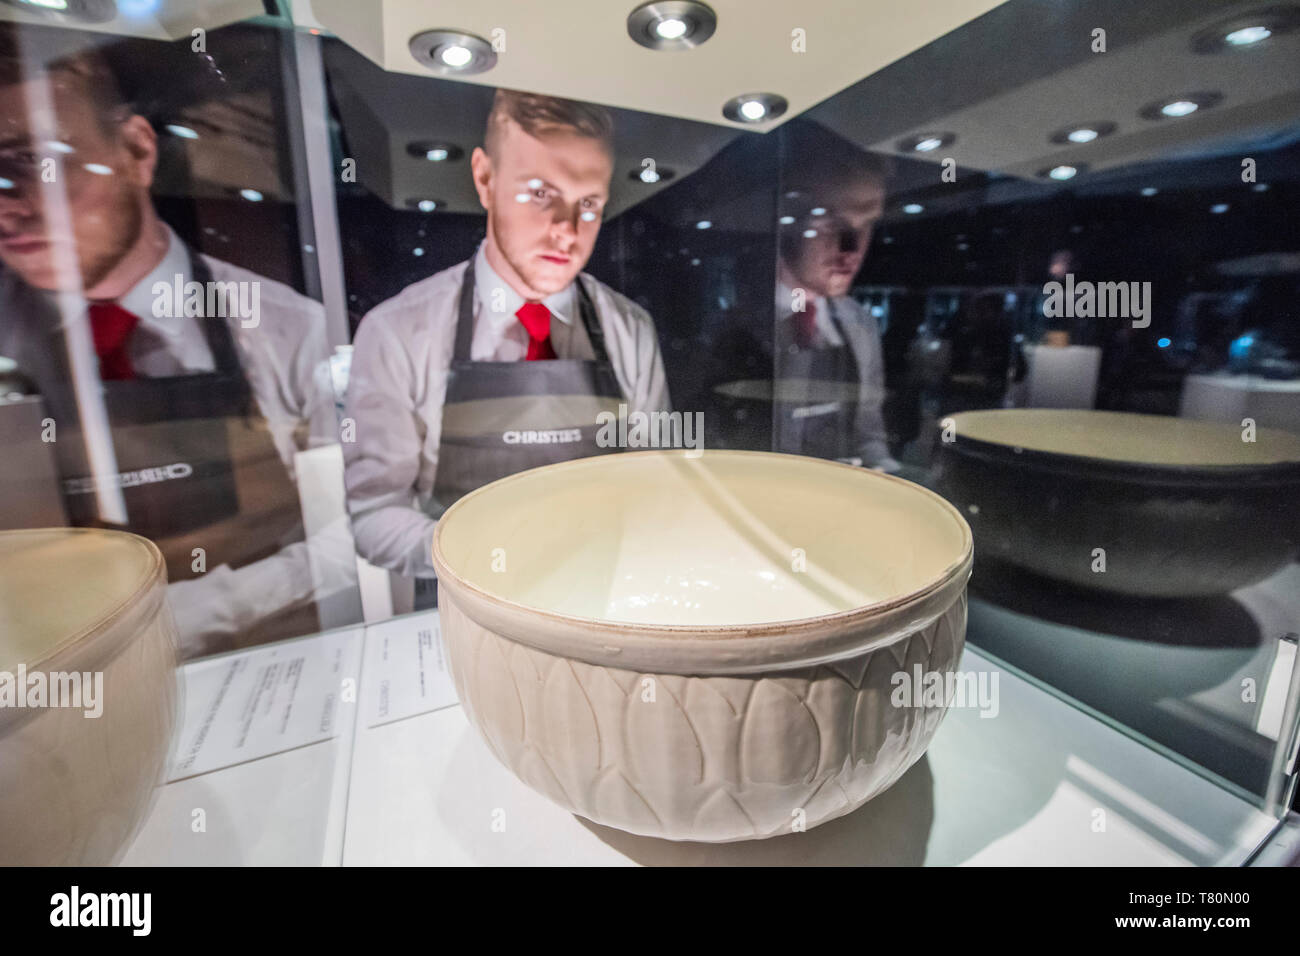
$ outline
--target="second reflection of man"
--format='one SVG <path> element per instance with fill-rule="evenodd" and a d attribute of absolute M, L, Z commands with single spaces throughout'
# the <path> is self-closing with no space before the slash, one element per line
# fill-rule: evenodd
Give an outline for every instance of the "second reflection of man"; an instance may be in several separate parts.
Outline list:
<path fill-rule="evenodd" d="M 774 445 L 778 451 L 834 459 L 893 472 L 901 466 L 890 454 L 882 409 L 885 393 L 884 370 L 879 327 L 873 315 L 848 294 L 868 252 L 875 224 L 883 212 L 889 168 L 885 162 L 808 120 L 793 120 L 782 129 L 784 154 L 776 304 L 774 407 Z"/>

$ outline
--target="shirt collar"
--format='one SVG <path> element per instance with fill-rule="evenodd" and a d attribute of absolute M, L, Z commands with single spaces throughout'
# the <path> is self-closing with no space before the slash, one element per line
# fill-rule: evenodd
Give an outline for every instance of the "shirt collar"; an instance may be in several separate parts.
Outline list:
<path fill-rule="evenodd" d="M 156 319 L 153 312 L 154 294 L 153 290 L 155 283 L 162 283 L 171 288 L 175 286 L 177 275 L 181 276 L 182 285 L 191 279 L 191 264 L 187 248 L 178 238 L 169 226 L 164 224 L 167 246 L 165 253 L 154 269 L 140 280 L 116 301 L 121 307 L 137 316 L 143 323 L 171 331 L 177 329 L 177 323 L 171 318 Z"/>
<path fill-rule="evenodd" d="M 480 307 L 480 314 L 492 314 L 491 302 L 494 291 L 499 289 L 504 297 L 505 310 L 501 314 L 513 317 L 526 302 L 488 263 L 485 250 L 486 243 L 481 243 L 473 261 L 476 298 Z M 577 291 L 572 281 L 568 286 L 541 301 L 553 316 L 566 324 L 571 324 L 571 318 L 575 312 Z"/>
<path fill-rule="evenodd" d="M 776 290 L 776 309 L 778 318 L 789 318 L 793 314 L 791 306 L 793 299 L 793 288 L 778 280 Z M 829 300 L 823 296 L 817 295 L 805 298 L 805 307 L 809 304 L 815 304 L 819 317 L 828 315 L 827 305 Z"/>

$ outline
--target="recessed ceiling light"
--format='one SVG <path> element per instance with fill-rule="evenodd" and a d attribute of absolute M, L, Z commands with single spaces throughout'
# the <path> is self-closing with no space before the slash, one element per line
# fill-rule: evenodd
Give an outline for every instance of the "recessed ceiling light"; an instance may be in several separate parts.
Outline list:
<path fill-rule="evenodd" d="M 1300 26 L 1300 8 L 1293 5 L 1278 5 L 1242 13 L 1214 24 L 1198 32 L 1192 40 L 1192 48 L 1196 53 L 1208 54 L 1257 49 L 1279 35 L 1293 31 Z"/>
<path fill-rule="evenodd" d="M 1066 181 L 1072 179 L 1086 168 L 1083 164 L 1062 164 L 1039 171 L 1039 176 L 1057 181 Z"/>
<path fill-rule="evenodd" d="M 1257 183 L 1252 186 L 1253 191 L 1258 192 L 1265 192 L 1270 188 L 1268 183 Z"/>
<path fill-rule="evenodd" d="M 47 148 L 54 152 L 62 154 L 70 154 L 75 151 L 75 148 L 66 142 L 54 140 L 47 143 Z"/>
<path fill-rule="evenodd" d="M 430 213 L 436 211 L 445 207 L 446 203 L 438 198 L 424 198 L 407 199 L 406 204 L 409 208 L 413 208 L 424 213 Z"/>
<path fill-rule="evenodd" d="M 925 209 L 923 205 L 916 203 L 910 203 L 902 206 L 902 211 L 906 214 L 913 215 L 921 213 Z"/>
<path fill-rule="evenodd" d="M 437 54 L 437 58 L 445 65 L 459 71 L 473 60 L 473 52 L 466 46 L 459 44 L 452 44 L 441 47 Z"/>
<path fill-rule="evenodd" d="M 1216 105 L 1224 99 L 1221 93 L 1205 91 L 1174 96 L 1150 103 L 1142 108 L 1140 115 L 1147 119 L 1158 120 L 1184 117 L 1202 109 Z"/>
<path fill-rule="evenodd" d="M 634 169 L 630 171 L 629 178 L 646 184 L 653 184 L 667 181 L 675 176 L 674 171 L 666 167 L 654 166 Z"/>
<path fill-rule="evenodd" d="M 88 23 L 105 23 L 117 16 L 117 4 L 112 0 L 2 0 L 8 5 L 58 21 L 76 21 Z"/>
<path fill-rule="evenodd" d="M 96 163 L 88 163 L 83 165 L 84 170 L 97 175 L 107 176 L 113 174 L 113 169 L 107 165 Z"/>
<path fill-rule="evenodd" d="M 789 225 L 795 223 L 795 217 L 788 215 L 784 215 L 779 218 L 779 223 L 783 225 Z"/>
<path fill-rule="evenodd" d="M 711 228 L 712 224 L 711 220 L 701 220 L 696 223 L 696 228 L 700 230 L 705 230 Z"/>
<path fill-rule="evenodd" d="M 690 28 L 686 21 L 676 18 L 666 18 L 657 22 L 654 27 L 655 34 L 661 38 L 668 40 L 674 40 L 679 39 L 687 33 Z"/>
<path fill-rule="evenodd" d="M 1229 204 L 1225 203 L 1218 203 L 1210 206 L 1210 212 L 1214 214 L 1222 214 L 1227 212 L 1230 208 Z"/>
<path fill-rule="evenodd" d="M 496 65 L 497 55 L 490 43 L 479 36 L 461 31 L 440 29 L 420 32 L 411 38 L 408 47 L 414 58 L 423 65 L 441 75 L 470 75 L 485 72 Z"/>
<path fill-rule="evenodd" d="M 896 145 L 897 149 L 902 152 L 915 152 L 928 153 L 955 142 L 956 135 L 948 132 L 936 132 L 932 131 L 911 136 L 899 141 Z"/>
<path fill-rule="evenodd" d="M 810 210 L 810 214 L 814 216 L 824 216 L 827 211 L 824 207 L 816 207 Z"/>
<path fill-rule="evenodd" d="M 750 93 L 735 97 L 724 104 L 722 111 L 725 118 L 736 122 L 751 123 L 765 122 L 780 116 L 786 111 L 788 104 L 786 100 L 778 95 L 769 93 Z"/>
<path fill-rule="evenodd" d="M 165 130 L 175 136 L 180 138 L 193 140 L 199 138 L 199 134 L 191 128 L 176 124 L 166 124 Z"/>
<path fill-rule="evenodd" d="M 802 234 L 804 238 L 808 238 L 809 239 L 814 238 L 818 235 L 817 230 L 809 228 L 805 230 Z"/>
<path fill-rule="evenodd" d="M 716 30 L 717 18 L 713 10 L 703 3 L 692 0 L 660 0 L 639 5 L 627 17 L 627 30 L 630 37 L 640 45 L 653 50 L 686 50 L 699 46 L 710 38 Z"/>
<path fill-rule="evenodd" d="M 2 177 L 0 177 L 0 189 L 8 190 L 13 188 L 15 184 L 12 180 Z"/>
<path fill-rule="evenodd" d="M 1157 194 L 1159 190 L 1155 187 L 1145 187 L 1140 190 L 1140 195 L 1147 197 L 1153 196 Z"/>
<path fill-rule="evenodd" d="M 246 200 L 252 202 L 261 202 L 264 197 L 260 191 L 249 188 L 244 188 L 239 191 L 239 195 Z"/>
<path fill-rule="evenodd" d="M 464 154 L 463 149 L 454 143 L 439 141 L 421 140 L 408 143 L 406 148 L 407 154 L 413 157 L 433 162 L 451 162 L 461 159 Z"/>
<path fill-rule="evenodd" d="M 1115 123 L 1107 121 L 1080 123 L 1059 129 L 1049 137 L 1049 141 L 1056 144 L 1084 144 L 1113 133 L 1117 128 Z"/>
<path fill-rule="evenodd" d="M 424 256 L 425 250 L 421 247 L 415 247 L 412 251 L 413 255 L 417 257 Z"/>
<path fill-rule="evenodd" d="M 1257 25 L 1230 31 L 1224 38 L 1226 43 L 1233 46 L 1246 46 L 1260 42 L 1272 36 L 1272 32 L 1268 27 Z"/>

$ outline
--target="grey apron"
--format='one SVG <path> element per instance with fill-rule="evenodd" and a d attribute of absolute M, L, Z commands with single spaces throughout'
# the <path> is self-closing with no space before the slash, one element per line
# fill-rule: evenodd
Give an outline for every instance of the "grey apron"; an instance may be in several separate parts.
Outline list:
<path fill-rule="evenodd" d="M 193 548 L 203 548 L 207 571 L 225 563 L 236 568 L 273 553 L 303 536 L 297 491 L 278 454 L 243 371 L 226 318 L 208 315 L 200 320 L 214 363 L 214 371 L 174 376 L 103 381 L 101 385 L 119 474 L 111 479 L 121 486 L 128 522 L 120 528 L 152 539 L 165 555 L 169 582 L 197 577 Z M 55 446 L 70 525 L 118 528 L 99 519 L 68 361 L 64 330 L 54 327 L 45 336 L 25 342 L 19 365 L 30 374 L 60 432 Z M 205 262 L 190 249 L 191 279 L 206 285 L 213 278 Z"/>
<path fill-rule="evenodd" d="M 576 278 L 581 326 L 574 329 L 574 344 L 585 333 L 594 357 L 590 360 L 559 358 L 547 360 L 506 362 L 470 360 L 474 317 L 474 261 L 466 267 L 459 300 L 455 345 L 443 405 L 439 455 L 433 495 L 438 515 L 460 497 L 488 483 L 530 468 L 617 451 L 618 447 L 602 447 L 597 443 L 598 415 L 606 411 L 617 414 L 624 397 L 608 356 L 596 311 L 580 277 Z M 416 579 L 415 608 L 436 606 L 436 582 L 432 579 Z"/>
<path fill-rule="evenodd" d="M 773 409 L 776 451 L 830 459 L 848 458 L 856 454 L 856 415 L 858 402 L 833 389 L 818 394 L 821 383 L 856 387 L 860 386 L 860 371 L 844 330 L 829 299 L 829 315 L 843 343 L 838 347 L 786 350 L 781 357 L 774 389 Z"/>

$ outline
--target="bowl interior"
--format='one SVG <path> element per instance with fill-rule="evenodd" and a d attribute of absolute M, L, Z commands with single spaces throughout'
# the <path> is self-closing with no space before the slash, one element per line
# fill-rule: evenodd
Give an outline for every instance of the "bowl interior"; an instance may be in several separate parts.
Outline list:
<path fill-rule="evenodd" d="M 530 471 L 501 480 L 463 498 L 443 515 L 435 541 L 435 555 L 455 577 L 503 601 L 574 617 L 652 625 L 717 626 L 754 624 L 817 617 L 907 596 L 937 583 L 965 559 L 971 535 L 963 519 L 946 501 L 918 485 L 874 472 L 798 456 L 726 451 L 687 452 L 665 451 L 601 456 Z"/>
<path fill-rule="evenodd" d="M 28 664 L 42 660 L 65 643 L 75 640 L 116 612 L 152 583 L 158 570 L 156 553 L 141 539 L 131 535 L 105 531 L 63 529 L 0 532 L 0 670 L 13 672 L 19 663 Z"/>
<path fill-rule="evenodd" d="M 963 412 L 952 416 L 958 443 L 964 438 L 1012 447 L 1063 455 L 1159 466 L 1205 467 L 1258 466 L 1300 461 L 1300 435 L 1271 428 L 1256 428 L 1254 441 L 1243 441 L 1243 429 L 1237 425 L 1135 413 L 1064 409 L 1000 409 Z"/>

